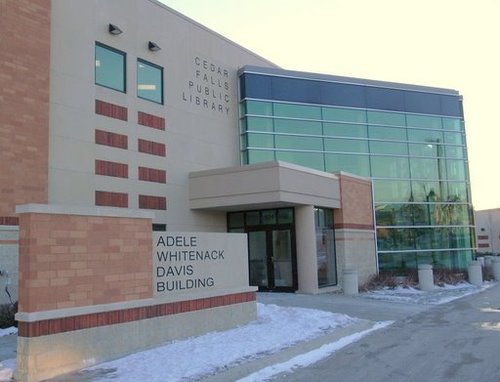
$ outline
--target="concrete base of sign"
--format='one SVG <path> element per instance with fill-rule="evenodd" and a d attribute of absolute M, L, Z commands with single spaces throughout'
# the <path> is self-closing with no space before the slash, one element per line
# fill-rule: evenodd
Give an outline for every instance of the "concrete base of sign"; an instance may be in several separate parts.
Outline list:
<path fill-rule="evenodd" d="M 174 314 L 161 317 L 54 334 L 36 337 L 19 337 L 17 349 L 18 355 L 17 380 L 30 382 L 39 381 L 133 353 L 145 349 L 156 347 L 169 341 L 218 330 L 225 330 L 248 322 L 256 317 L 256 301 L 241 303 L 184 313 Z"/>

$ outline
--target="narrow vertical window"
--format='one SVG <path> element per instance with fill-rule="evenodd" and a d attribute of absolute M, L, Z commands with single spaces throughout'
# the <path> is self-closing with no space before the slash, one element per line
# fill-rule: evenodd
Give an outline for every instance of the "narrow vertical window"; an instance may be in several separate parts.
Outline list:
<path fill-rule="evenodd" d="M 126 93 L 126 55 L 125 53 L 110 47 L 96 42 L 95 49 L 95 84 Z"/>
<path fill-rule="evenodd" d="M 138 59 L 137 64 L 137 97 L 148 100 L 156 103 L 163 104 L 163 68 L 154 64 Z"/>

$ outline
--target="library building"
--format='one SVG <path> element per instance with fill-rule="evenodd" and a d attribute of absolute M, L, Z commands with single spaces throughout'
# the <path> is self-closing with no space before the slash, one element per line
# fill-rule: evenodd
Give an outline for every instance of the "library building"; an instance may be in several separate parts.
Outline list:
<path fill-rule="evenodd" d="M 155 0 L 117 0 L 95 1 L 65 0 L 8 0 L 0 5 L 2 39 L 0 62 L 0 276 L 0 304 L 19 300 L 18 380 L 39 380 L 80 368 L 89 360 L 107 360 L 160 341 L 236 325 L 254 318 L 256 290 L 313 294 L 342 290 L 345 272 L 356 272 L 360 284 L 380 270 L 409 270 L 428 263 L 435 268 L 465 269 L 476 251 L 462 97 L 457 90 L 286 70 Z M 44 370 L 40 357 L 49 357 L 38 349 L 50 346 L 59 366 Z M 95 350 L 92 345 L 104 337 L 110 341 L 109 349 Z M 68 336 L 72 336 L 75 351 L 68 351 Z M 3 281 L 8 282 L 9 294 L 3 292 Z M 119 342 L 124 332 L 131 341 Z M 147 322 L 148 334 L 140 332 Z"/>

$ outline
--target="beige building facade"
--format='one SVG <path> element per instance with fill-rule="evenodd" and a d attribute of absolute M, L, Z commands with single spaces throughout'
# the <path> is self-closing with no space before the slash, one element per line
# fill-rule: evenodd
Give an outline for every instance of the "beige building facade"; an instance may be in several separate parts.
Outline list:
<path fill-rule="evenodd" d="M 18 216 L 15 211 L 16 206 L 28 203 L 45 203 L 60 206 L 103 207 L 149 211 L 153 213 L 152 223 L 155 230 L 177 232 L 233 232 L 228 225 L 228 214 L 240 211 L 262 211 L 289 208 L 293 214 L 291 235 L 286 241 L 289 250 L 287 270 L 292 273 L 284 290 L 316 293 L 338 287 L 342 270 L 336 266 L 350 266 L 348 242 L 361 235 L 363 244 L 356 255 L 364 265 L 360 269 L 361 280 L 377 272 L 376 263 L 372 195 L 370 186 L 357 195 L 354 210 L 362 224 L 353 228 L 342 223 L 350 213 L 341 208 L 349 196 L 341 191 L 340 178 L 349 179 L 349 174 L 335 175 L 283 162 L 270 162 L 263 165 L 241 166 L 240 153 L 238 70 L 247 65 L 276 68 L 274 64 L 153 0 L 138 0 L 91 2 L 53 0 L 33 2 L 26 8 L 37 39 L 33 52 L 23 58 L 17 57 L 14 48 L 5 40 L 2 76 L 2 90 L 21 88 L 4 96 L 9 107 L 2 109 L 2 177 L 0 241 L 3 267 L 10 272 L 12 298 L 17 298 Z M 318 208 L 325 209 L 331 217 L 330 229 L 333 240 L 328 251 L 330 280 L 320 287 L 318 283 L 318 256 L 314 211 Z M 2 28 L 22 28 L 17 20 L 16 4 L 2 4 Z M 24 59 L 23 69 L 32 74 L 28 79 L 9 67 L 9 62 Z M 269 279 L 273 278 L 273 256 L 269 252 L 263 260 Z M 262 289 L 284 289 L 267 281 Z M 18 101 L 24 96 L 28 104 Z M 35 44 L 27 38 L 24 43 Z"/>
<path fill-rule="evenodd" d="M 480 254 L 493 254 L 497 255 L 500 254 L 500 209 L 495 209 L 479 210 L 474 212 L 476 226 L 477 244 L 477 252 Z"/>

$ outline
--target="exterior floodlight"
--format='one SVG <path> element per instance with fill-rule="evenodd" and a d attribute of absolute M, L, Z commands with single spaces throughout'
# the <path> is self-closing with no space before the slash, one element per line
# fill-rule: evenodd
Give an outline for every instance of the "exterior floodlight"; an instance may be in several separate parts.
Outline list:
<path fill-rule="evenodd" d="M 114 35 L 118 35 L 124 32 L 119 28 L 119 27 L 115 25 L 110 23 L 108 27 L 108 29 L 109 33 Z"/>
<path fill-rule="evenodd" d="M 148 49 L 151 51 L 155 52 L 161 50 L 161 47 L 155 43 L 151 41 L 149 41 L 148 45 Z"/>

